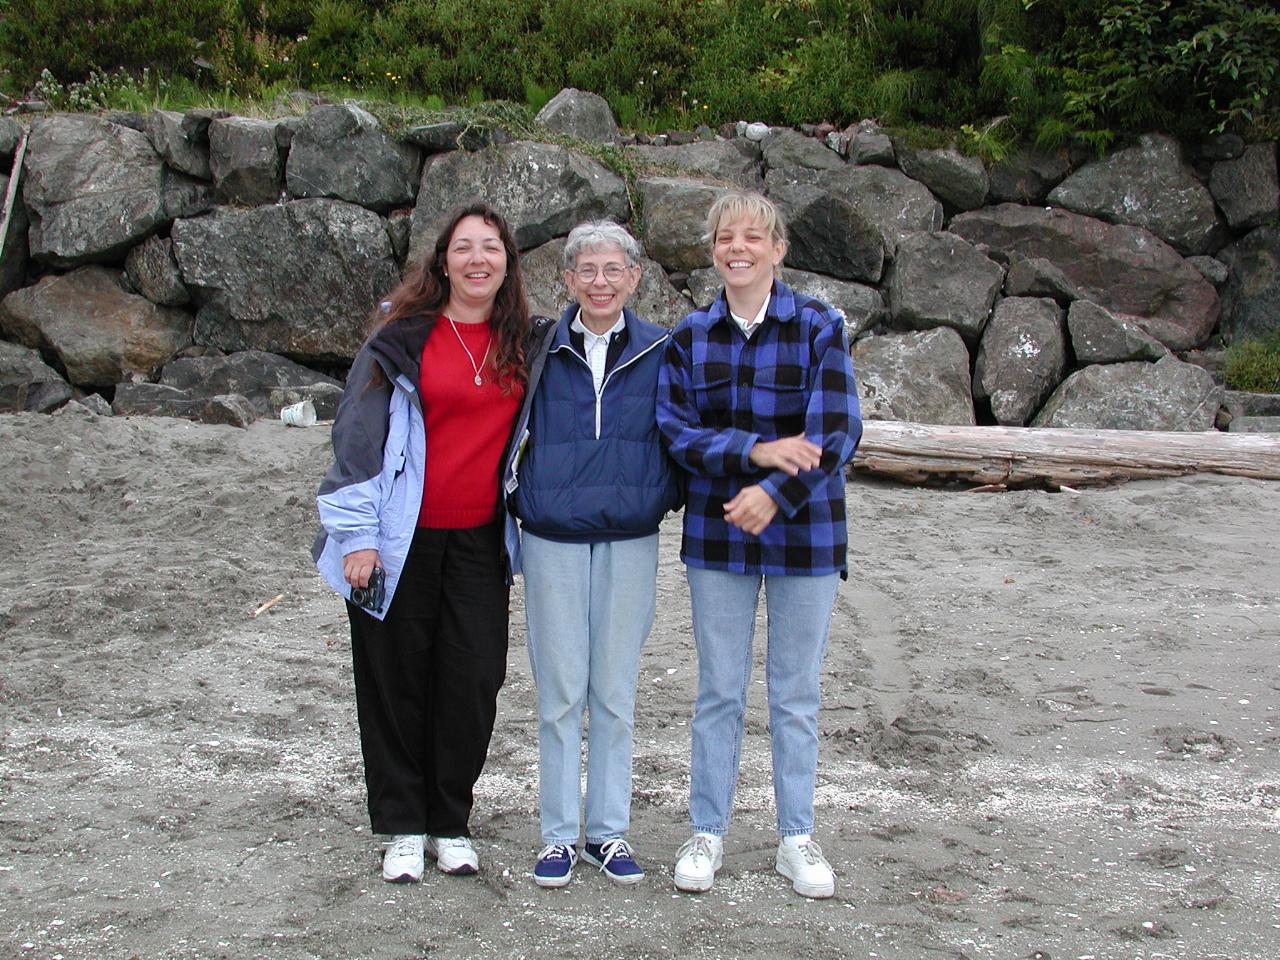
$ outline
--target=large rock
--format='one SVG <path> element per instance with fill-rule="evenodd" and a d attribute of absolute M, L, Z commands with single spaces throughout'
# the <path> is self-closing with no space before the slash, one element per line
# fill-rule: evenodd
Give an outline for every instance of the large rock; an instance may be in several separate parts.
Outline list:
<path fill-rule="evenodd" d="M 156 229 L 166 218 L 164 165 L 144 133 L 88 115 L 56 115 L 38 119 L 32 126 L 25 162 L 24 198 L 31 221 L 29 232 L 30 254 L 34 259 L 62 268 L 89 262 L 118 262 L 131 247 Z"/>
<path fill-rule="evenodd" d="M 896 157 L 892 140 L 879 126 L 874 120 L 865 119 L 846 129 L 844 133 L 848 141 L 847 154 L 849 162 L 855 164 L 870 164 L 891 167 L 896 166 Z"/>
<path fill-rule="evenodd" d="M 455 150 L 478 151 L 494 142 L 495 130 L 469 119 L 445 119 L 426 124 L 409 127 L 401 134 L 403 141 L 419 148 L 427 154 L 433 154 Z"/>
<path fill-rule="evenodd" d="M 960 335 L 948 327 L 928 331 L 865 337 L 853 345 L 852 354 L 863 417 L 874 420 L 897 420 L 933 424 L 972 425 L 976 422 L 972 403 L 969 353 Z"/>
<path fill-rule="evenodd" d="M 164 306 L 180 306 L 190 302 L 190 296 L 183 283 L 173 251 L 171 239 L 152 236 L 129 252 L 125 262 L 125 272 L 130 282 L 139 293 L 154 303 Z"/>
<path fill-rule="evenodd" d="M 1170 247 L 1142 228 L 1111 224 L 1065 211 L 1012 204 L 1004 204 L 955 216 L 948 228 L 951 232 L 988 247 L 995 257 L 1008 260 L 1016 255 L 1046 259 L 1058 267 L 1079 293 L 1080 299 L 1088 299 L 1112 311 L 1138 317 L 1143 327 L 1173 350 L 1185 350 L 1206 341 L 1218 320 L 1219 304 L 1216 289 Z"/>
<path fill-rule="evenodd" d="M 559 91 L 537 114 L 535 122 L 549 131 L 597 143 L 616 143 L 620 138 L 618 126 L 607 101 L 597 94 L 567 87 Z"/>
<path fill-rule="evenodd" d="M 257 412 L 247 398 L 236 394 L 227 394 L 212 397 L 205 401 L 199 412 L 199 419 L 206 423 L 228 425 L 246 429 L 256 418 Z"/>
<path fill-rule="evenodd" d="M 43 361 L 37 351 L 14 343 L 0 341 L 0 413 L 29 412 L 46 412 L 61 405 L 73 396 L 74 390 L 57 372 Z"/>
<path fill-rule="evenodd" d="M 876 225 L 881 234 L 887 256 L 893 257 L 899 240 L 908 233 L 939 230 L 943 222 L 943 206 L 924 185 L 909 178 L 899 170 L 874 165 L 862 166 L 848 165 L 841 170 L 815 171 L 799 168 L 771 171 L 767 177 L 770 192 L 780 183 L 795 180 L 811 183 L 825 189 L 849 203 L 867 221 Z"/>
<path fill-rule="evenodd" d="M 1234 417 L 1280 417 L 1280 393 L 1261 393 L 1230 390 L 1224 390 L 1223 407 Z"/>
<path fill-rule="evenodd" d="M 759 145 L 742 137 L 731 140 L 696 141 L 692 143 L 674 146 L 637 145 L 627 148 L 627 152 L 647 163 L 671 167 L 673 175 L 691 174 L 710 177 L 733 184 L 744 189 L 760 191 L 764 190 L 764 179 L 761 170 L 761 151 Z"/>
<path fill-rule="evenodd" d="M 1011 297 L 1049 297 L 1062 305 L 1079 298 L 1079 292 L 1069 278 L 1053 263 L 1042 258 L 1013 256 L 1010 260 L 1005 280 L 1004 293 Z"/>
<path fill-rule="evenodd" d="M 90 387 L 109 386 L 134 377 L 150 379 L 159 368 L 192 342 L 192 318 L 182 311 L 161 307 L 123 289 L 119 272 L 98 266 L 85 266 L 65 275 L 45 275 L 33 286 L 16 291 L 0 301 L 0 326 L 12 339 L 56 357 L 73 385 Z"/>
<path fill-rule="evenodd" d="M 301 386 L 276 388 L 270 391 L 269 406 L 272 416 L 277 417 L 284 408 L 303 401 L 312 402 L 318 420 L 329 421 L 334 419 L 344 391 L 340 384 L 320 382 Z"/>
<path fill-rule="evenodd" d="M 1277 169 L 1277 150 L 1275 141 L 1250 145 L 1239 159 L 1221 161 L 1214 164 L 1210 175 L 1209 188 L 1231 227 L 1237 230 L 1248 230 L 1274 220 L 1280 213 L 1280 180 Z"/>
<path fill-rule="evenodd" d="M 778 183 L 771 189 L 771 197 L 777 205 L 787 226 L 788 244 L 787 260 L 797 268 L 830 275 L 847 280 L 879 281 L 883 271 L 885 249 L 880 229 L 845 200 L 820 187 L 801 183 Z"/>
<path fill-rule="evenodd" d="M 806 271 L 784 267 L 780 272 L 780 279 L 796 291 L 823 301 L 834 308 L 843 319 L 849 342 L 853 342 L 867 330 L 887 319 L 888 313 L 883 297 L 877 288 Z M 708 305 L 718 294 L 722 286 L 721 278 L 714 268 L 704 268 L 691 273 L 688 279 L 688 289 L 694 303 L 700 306 Z"/>
<path fill-rule="evenodd" d="M 558 318 L 570 299 L 563 277 L 563 254 L 565 239 L 559 238 L 521 255 L 521 267 L 527 296 L 533 313 Z M 653 260 L 642 258 L 640 265 L 642 269 L 640 284 L 627 305 L 639 316 L 663 327 L 671 328 L 695 307 L 691 301 L 672 286 L 661 266 Z"/>
<path fill-rule="evenodd" d="M 419 259 L 435 242 L 451 211 L 460 205 L 479 200 L 487 201 L 503 214 L 511 226 L 520 250 L 529 249 L 566 234 L 581 221 L 605 218 L 626 221 L 630 213 L 624 180 L 596 161 L 558 146 L 523 141 L 494 147 L 473 154 L 456 151 L 435 156 L 424 166 L 412 223 L 409 260 Z"/>
<path fill-rule="evenodd" d="M 0 297 L 24 285 L 29 257 L 28 240 L 28 218 L 20 191 L 15 190 L 7 236 L 0 236 Z M 0 220 L 5 215 L 4 203 L 9 191 L 11 178 L 0 174 Z"/>
<path fill-rule="evenodd" d="M 820 141 L 789 128 L 776 128 L 760 143 L 766 166 L 771 169 L 801 167 L 819 170 L 843 169 L 847 164 L 839 155 Z"/>
<path fill-rule="evenodd" d="M 979 158 L 962 155 L 954 146 L 940 149 L 914 149 L 895 142 L 898 167 L 909 177 L 922 183 L 953 210 L 970 210 L 981 206 L 985 200 L 989 189 L 989 178 L 985 168 Z"/>
<path fill-rule="evenodd" d="M 1086 165 L 1068 177 L 1048 195 L 1049 202 L 1079 214 L 1099 218 L 1112 223 L 1143 227 L 1185 254 L 1209 253 L 1224 234 L 1209 191 L 1184 161 L 1177 141 L 1162 135 L 1149 134 L 1140 137 L 1138 144 Z"/>
<path fill-rule="evenodd" d="M 642 241 L 647 252 L 666 269 L 688 271 L 707 266 L 712 262 L 710 246 L 704 239 L 706 215 L 713 201 L 727 190 L 697 180 L 686 178 L 652 177 L 640 180 L 639 186 L 644 210 Z"/>
<path fill-rule="evenodd" d="M 1135 362 L 1088 366 L 1069 376 L 1046 403 L 1034 420 L 1033 426 L 1104 429 L 1200 431 L 1213 429 L 1222 394 L 1209 373 L 1200 367 L 1182 362 L 1170 355 L 1154 363 Z"/>
<path fill-rule="evenodd" d="M 283 192 L 282 163 L 277 137 L 278 121 L 239 117 L 230 117 L 212 120 L 208 129 L 210 148 L 210 167 L 218 197 L 222 202 L 246 206 L 275 203 Z"/>
<path fill-rule="evenodd" d="M 422 161 L 420 152 L 412 146 L 396 143 L 381 130 L 376 119 L 365 110 L 350 104 L 328 104 L 314 107 L 305 115 L 293 136 L 285 169 L 286 185 L 291 196 L 308 198 L 323 197 L 345 200 L 373 210 L 382 211 L 411 204 L 415 195 Z"/>
<path fill-rule="evenodd" d="M 1014 202 L 1032 204 L 1041 203 L 1051 189 L 1058 185 L 1070 170 L 1070 160 L 1064 153 L 1049 153 L 1027 148 L 995 166 L 990 173 L 989 199 L 993 202 Z"/>
<path fill-rule="evenodd" d="M 1264 337 L 1280 330 L 1280 227 L 1259 227 L 1219 252 L 1218 258 L 1229 267 L 1229 276 L 1222 290 L 1223 315 L 1220 330 L 1226 340 Z"/>
<path fill-rule="evenodd" d="M 207 400 L 194 398 L 182 390 L 158 383 L 144 382 L 124 382 L 116 388 L 111 406 L 113 414 L 120 416 L 138 415 L 165 416 L 197 420 Z"/>
<path fill-rule="evenodd" d="M 218 357 L 187 357 L 175 359 L 164 366 L 159 380 L 161 384 L 181 390 L 192 399 L 206 401 L 219 396 L 234 394 L 246 398 L 260 416 L 273 417 L 278 415 L 280 408 L 275 405 L 277 391 L 284 389 L 304 390 L 321 386 L 325 391 L 342 388 L 339 382 L 281 356 L 254 350 L 249 350 Z"/>
<path fill-rule="evenodd" d="M 1078 300 L 1070 305 L 1067 320 L 1072 345 L 1077 361 L 1081 364 L 1109 363 L 1146 360 L 1158 360 L 1169 352 L 1165 346 L 1145 332 L 1139 325 L 1090 301 Z"/>
<path fill-rule="evenodd" d="M 209 150 L 208 129 L 210 118 L 195 118 L 188 120 L 187 114 L 171 111 L 157 110 L 148 116 L 147 131 L 154 148 L 168 166 L 176 170 L 207 181 L 212 177 Z"/>
<path fill-rule="evenodd" d="M 973 392 L 976 399 L 988 399 L 994 419 L 1001 425 L 1023 426 L 1062 381 L 1067 360 L 1062 310 L 1053 299 L 1018 297 L 1008 297 L 998 303 L 983 334 L 975 366 Z"/>
<path fill-rule="evenodd" d="M 926 329 L 938 326 L 952 327 L 970 341 L 976 341 L 987 321 L 1004 278 L 1003 268 L 961 237 L 951 232 L 911 234 L 902 240 L 888 275 L 888 297 L 890 313 L 895 326 L 913 329 Z"/>
<path fill-rule="evenodd" d="M 7 117 L 0 117 L 0 168 L 9 169 L 19 143 L 25 133 L 24 127 L 14 119 Z"/>
<path fill-rule="evenodd" d="M 334 200 L 300 200 L 245 210 L 219 208 L 212 216 L 176 221 L 172 230 L 173 249 L 185 284 L 199 307 L 195 331 L 196 341 L 230 351 L 254 349 L 283 353 L 301 358 L 352 359 L 361 344 L 370 310 L 400 279 L 384 221 L 376 214 L 357 206 Z"/>

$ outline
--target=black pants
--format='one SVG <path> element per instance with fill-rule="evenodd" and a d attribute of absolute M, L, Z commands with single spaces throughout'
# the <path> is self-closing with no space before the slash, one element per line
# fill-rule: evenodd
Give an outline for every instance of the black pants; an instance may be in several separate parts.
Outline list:
<path fill-rule="evenodd" d="M 424 833 L 435 836 L 467 836 L 474 786 L 481 772 L 495 722 L 497 694 L 505 679 L 510 594 L 501 565 L 501 524 L 495 523 L 479 528 L 444 530 L 420 528 L 415 535 L 388 614 L 381 622 L 349 603 L 356 697 L 372 831 L 385 834 Z"/>

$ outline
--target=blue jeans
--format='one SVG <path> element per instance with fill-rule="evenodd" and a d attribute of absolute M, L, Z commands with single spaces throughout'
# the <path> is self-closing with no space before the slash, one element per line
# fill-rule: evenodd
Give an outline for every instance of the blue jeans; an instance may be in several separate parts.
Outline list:
<path fill-rule="evenodd" d="M 643 538 L 588 544 L 554 542 L 524 532 L 522 543 L 530 662 L 537 689 L 540 757 L 539 784 L 542 835 L 545 844 L 572 844 L 578 842 L 582 724 L 584 709 L 589 711 L 587 785 L 585 802 L 586 842 L 599 843 L 626 835 L 630 818 L 634 708 L 641 649 L 655 618 L 658 533 Z"/>
<path fill-rule="evenodd" d="M 754 575 L 687 567 L 699 668 L 699 686 L 692 731 L 690 815 L 694 831 L 723 836 L 728 830 L 738 775 L 748 687 L 752 670 L 752 648 L 756 609 L 762 579 L 766 590 L 768 633 L 766 673 L 778 833 L 783 836 L 812 833 L 814 824 L 813 801 L 818 750 L 817 715 L 820 704 L 820 677 L 839 574 L 811 576 Z"/>

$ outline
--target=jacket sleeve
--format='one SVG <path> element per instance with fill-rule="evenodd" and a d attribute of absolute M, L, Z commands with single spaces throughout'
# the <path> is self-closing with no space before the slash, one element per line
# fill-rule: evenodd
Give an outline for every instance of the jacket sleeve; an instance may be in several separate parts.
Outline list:
<path fill-rule="evenodd" d="M 663 443 L 672 459 L 688 472 L 709 477 L 717 477 L 751 473 L 757 469 L 748 460 L 749 451 L 760 438 L 759 434 L 731 428 L 724 429 L 704 426 L 697 405 L 693 387 L 692 366 L 688 348 L 687 328 L 678 328 L 667 344 L 658 380 L 656 416 Z"/>
<path fill-rule="evenodd" d="M 330 538 L 338 543 L 344 556 L 358 550 L 377 548 L 384 448 L 388 431 L 389 407 L 392 387 L 367 352 L 362 350 L 351 368 L 344 393 L 337 411 L 332 431 L 334 462 L 322 482 L 316 499 L 321 523 Z M 376 382 L 371 379 L 377 373 Z"/>
<path fill-rule="evenodd" d="M 815 375 L 805 414 L 805 436 L 822 448 L 818 467 L 793 477 L 780 470 L 773 470 L 759 483 L 777 503 L 783 515 L 790 518 L 829 482 L 852 458 L 862 434 L 860 409 L 849 347 L 842 320 L 832 311 L 828 311 L 814 339 L 813 349 L 817 362 Z"/>

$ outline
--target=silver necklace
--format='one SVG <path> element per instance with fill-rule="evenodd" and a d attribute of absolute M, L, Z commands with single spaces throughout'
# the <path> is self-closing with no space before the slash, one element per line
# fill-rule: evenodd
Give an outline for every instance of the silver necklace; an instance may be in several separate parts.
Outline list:
<path fill-rule="evenodd" d="M 479 364 L 477 364 L 472 353 L 461 336 L 453 319 L 448 318 L 455 335 L 467 356 L 473 369 L 475 386 L 482 386 L 483 382 L 481 371 L 485 365 L 492 342 L 492 329 L 490 329 L 489 336 L 486 342 L 486 348 Z"/>

